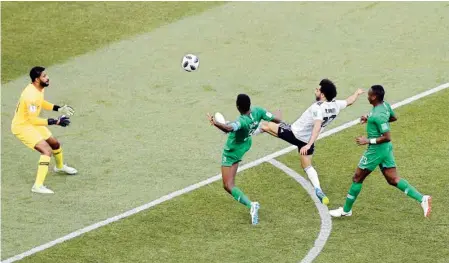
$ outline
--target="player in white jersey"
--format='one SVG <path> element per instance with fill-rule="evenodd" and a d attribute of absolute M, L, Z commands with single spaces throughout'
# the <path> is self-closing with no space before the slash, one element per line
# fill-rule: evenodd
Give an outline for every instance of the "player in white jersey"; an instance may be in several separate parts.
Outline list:
<path fill-rule="evenodd" d="M 312 156 L 314 152 L 314 143 L 325 127 L 331 123 L 344 108 L 351 105 L 357 100 L 358 96 L 364 92 L 362 89 L 359 89 L 352 95 L 345 100 L 334 100 L 337 94 L 336 87 L 333 82 L 327 79 L 323 79 L 319 84 L 321 86 L 315 89 L 316 102 L 313 104 L 291 125 L 284 123 L 277 124 L 272 122 L 265 122 L 260 125 L 262 132 L 267 132 L 274 136 L 284 140 L 297 147 L 300 155 L 301 166 L 307 174 L 315 189 L 316 195 L 323 204 L 328 205 L 329 200 L 323 192 L 321 188 L 317 173 L 312 164 Z"/>

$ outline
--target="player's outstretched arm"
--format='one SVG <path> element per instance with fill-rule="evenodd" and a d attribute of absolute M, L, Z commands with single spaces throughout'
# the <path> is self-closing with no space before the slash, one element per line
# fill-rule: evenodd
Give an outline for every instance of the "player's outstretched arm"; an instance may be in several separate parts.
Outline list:
<path fill-rule="evenodd" d="M 349 106 L 353 104 L 358 98 L 360 95 L 364 93 L 364 90 L 360 89 L 358 89 L 353 93 L 355 94 L 353 94 L 346 99 L 347 106 Z"/>

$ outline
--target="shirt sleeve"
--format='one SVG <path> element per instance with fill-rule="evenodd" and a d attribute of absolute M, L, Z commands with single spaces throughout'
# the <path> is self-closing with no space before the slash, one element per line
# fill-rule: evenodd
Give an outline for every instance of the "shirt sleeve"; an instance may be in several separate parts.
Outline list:
<path fill-rule="evenodd" d="M 39 118 L 38 115 L 38 107 L 37 103 L 29 99 L 24 98 L 23 101 L 23 102 L 25 105 L 25 110 L 27 114 L 28 112 L 28 119 L 31 124 L 38 126 L 44 126 L 48 125 L 48 120 L 43 118 Z"/>
<path fill-rule="evenodd" d="M 337 100 L 335 101 L 340 110 L 345 109 L 347 106 L 347 101 L 345 100 Z"/>
<path fill-rule="evenodd" d="M 231 122 L 230 124 L 233 129 L 234 132 L 239 130 L 241 128 L 241 124 L 240 121 L 236 120 L 238 121 Z"/>
<path fill-rule="evenodd" d="M 228 124 L 233 128 L 233 130 L 234 132 L 240 130 L 245 127 L 249 126 L 248 122 L 244 118 L 240 117 L 238 119 Z"/>
<path fill-rule="evenodd" d="M 387 104 L 387 107 L 389 111 L 391 117 L 395 117 L 395 113 L 392 108 L 390 104 Z"/>
<path fill-rule="evenodd" d="M 390 124 L 388 123 L 388 119 L 387 121 L 381 120 L 378 118 L 377 117 L 374 121 L 378 129 L 381 133 L 385 133 L 390 131 Z"/>
<path fill-rule="evenodd" d="M 54 104 L 51 103 L 45 100 L 44 100 L 42 104 L 42 108 L 46 110 L 50 110 L 49 111 L 53 110 Z"/>
<path fill-rule="evenodd" d="M 274 119 L 274 115 L 270 112 L 266 111 L 264 108 L 258 107 L 256 109 L 261 119 L 265 120 L 266 121 L 272 121 Z"/>

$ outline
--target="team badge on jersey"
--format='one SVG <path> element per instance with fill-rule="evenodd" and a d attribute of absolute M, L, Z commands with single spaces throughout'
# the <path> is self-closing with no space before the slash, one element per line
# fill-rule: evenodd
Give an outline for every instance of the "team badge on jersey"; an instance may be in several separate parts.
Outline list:
<path fill-rule="evenodd" d="M 30 105 L 29 109 L 31 113 L 32 112 L 36 112 L 37 110 L 37 106 L 35 105 Z"/>

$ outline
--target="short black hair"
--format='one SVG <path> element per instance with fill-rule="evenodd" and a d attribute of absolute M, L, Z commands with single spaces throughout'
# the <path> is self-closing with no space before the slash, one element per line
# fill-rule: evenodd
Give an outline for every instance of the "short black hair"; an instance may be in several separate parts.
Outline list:
<path fill-rule="evenodd" d="M 40 77 L 43 71 L 45 71 L 45 68 L 40 66 L 36 66 L 31 69 L 29 74 L 32 82 L 34 82 L 35 79 Z"/>
<path fill-rule="evenodd" d="M 250 98 L 248 95 L 244 94 L 239 94 L 237 97 L 236 104 L 238 108 L 241 113 L 244 113 L 250 110 L 251 103 Z"/>
<path fill-rule="evenodd" d="M 325 96 L 327 101 L 331 101 L 336 97 L 337 93 L 336 87 L 333 82 L 328 79 L 322 79 L 319 84 L 321 88 L 320 89 L 320 90 L 324 95 Z"/>
<path fill-rule="evenodd" d="M 383 86 L 379 85 L 373 85 L 371 88 L 371 89 L 373 93 L 376 97 L 378 101 L 382 102 L 384 99 L 385 92 Z"/>

